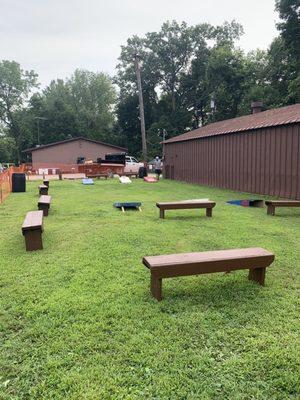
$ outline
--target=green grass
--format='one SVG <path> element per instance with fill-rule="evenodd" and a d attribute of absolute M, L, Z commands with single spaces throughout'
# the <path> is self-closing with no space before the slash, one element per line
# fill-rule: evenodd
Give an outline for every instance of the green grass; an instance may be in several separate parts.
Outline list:
<path fill-rule="evenodd" d="M 275 217 L 267 216 L 266 209 L 248 208 L 226 205 L 226 200 L 250 197 L 245 194 L 170 181 L 148 184 L 136 179 L 131 185 L 122 185 L 115 181 L 95 181 L 94 187 L 83 186 L 80 181 L 50 182 L 52 204 L 49 216 L 44 220 L 43 251 L 25 252 L 21 224 L 27 211 L 36 209 L 38 182 L 28 183 L 26 193 L 12 194 L 0 208 L 0 346 L 0 399 L 102 399 L 189 399 L 246 399 L 299 399 L 299 307 L 300 209 L 279 209 Z M 247 271 L 176 278 L 163 280 L 164 300 L 159 303 L 149 295 L 149 272 L 141 263 L 142 256 L 149 255 L 245 247 L 260 246 L 276 253 L 276 260 L 267 271 L 265 288 L 247 280 Z M 217 202 L 212 218 L 206 218 L 204 210 L 168 211 L 165 220 L 159 220 L 155 201 L 210 197 Z M 129 211 L 124 214 L 111 206 L 114 201 L 143 201 L 142 212 Z"/>

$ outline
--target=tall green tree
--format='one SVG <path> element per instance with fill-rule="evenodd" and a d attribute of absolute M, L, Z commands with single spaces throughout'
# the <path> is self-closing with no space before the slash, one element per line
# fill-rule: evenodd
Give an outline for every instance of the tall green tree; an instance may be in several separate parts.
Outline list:
<path fill-rule="evenodd" d="M 137 91 L 133 60 L 134 54 L 139 54 L 141 59 L 143 91 L 145 107 L 146 127 L 150 144 L 150 156 L 155 155 L 160 139 L 155 132 L 157 129 L 164 128 L 168 130 L 170 136 L 180 133 L 187 128 L 193 126 L 193 106 L 200 101 L 206 106 L 210 100 L 210 91 L 213 90 L 207 79 L 207 63 L 212 51 L 212 47 L 231 49 L 235 41 L 242 33 L 242 27 L 234 21 L 215 27 L 208 24 L 201 24 L 194 26 L 189 26 L 184 22 L 180 24 L 175 21 L 164 23 L 158 32 L 149 32 L 142 38 L 135 36 L 127 40 L 127 45 L 122 47 L 115 81 L 120 89 L 117 110 L 120 132 L 133 140 L 128 142 L 135 148 L 140 147 L 139 132 L 139 124 L 134 124 L 131 117 L 137 114 L 135 108 L 130 115 L 131 122 L 125 119 L 128 114 L 128 105 L 136 104 Z M 232 94 L 232 85 L 227 84 L 229 90 Z"/>
<path fill-rule="evenodd" d="M 2 60 L 0 63 L 0 120 L 8 129 L 7 131 L 9 136 L 12 137 L 15 143 L 16 155 L 17 160 L 20 161 L 21 157 L 21 153 L 20 153 L 24 139 L 24 132 L 22 128 L 22 123 L 20 117 L 20 113 L 25 109 L 27 101 L 32 90 L 38 87 L 37 78 L 37 74 L 33 71 L 26 71 L 22 69 L 18 63 L 14 61 Z"/>
<path fill-rule="evenodd" d="M 279 16 L 282 21 L 276 25 L 280 31 L 286 46 L 295 62 L 299 64 L 300 62 L 300 0 L 276 0 L 276 8 L 279 13 Z"/>
<path fill-rule="evenodd" d="M 12 163 L 14 159 L 15 147 L 15 143 L 13 139 L 9 137 L 4 136 L 0 136 L 0 164 L 4 162 L 8 162 Z"/>
<path fill-rule="evenodd" d="M 281 70 L 285 70 L 285 77 L 287 81 L 286 95 L 284 101 L 287 103 L 294 103 L 300 101 L 300 95 L 299 91 L 300 87 L 300 0 L 276 0 L 276 8 L 279 13 L 279 16 L 281 20 L 277 25 L 280 32 L 281 45 L 282 50 L 285 54 L 285 64 L 280 65 Z"/>
<path fill-rule="evenodd" d="M 36 117 L 44 118 L 40 120 L 40 143 L 45 144 L 65 139 L 71 137 L 83 136 L 94 139 L 112 141 L 118 140 L 113 133 L 113 128 L 115 123 L 114 108 L 116 94 L 111 79 L 105 73 L 96 73 L 84 70 L 76 70 L 72 76 L 64 81 L 60 79 L 53 81 L 40 93 L 34 95 L 30 100 L 27 113 L 30 117 L 31 128 L 36 132 L 37 130 Z M 37 144 L 37 135 L 35 135 L 33 144 Z"/>

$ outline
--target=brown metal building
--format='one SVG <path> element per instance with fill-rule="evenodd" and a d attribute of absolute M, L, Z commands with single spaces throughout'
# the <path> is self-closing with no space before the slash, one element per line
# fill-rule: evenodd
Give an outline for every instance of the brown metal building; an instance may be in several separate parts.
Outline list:
<path fill-rule="evenodd" d="M 165 158 L 164 165 L 166 178 L 241 191 L 296 199 L 300 199 L 300 104 L 260 112 L 260 105 L 255 103 L 253 114 L 210 124 L 192 131 L 170 139 L 164 142 L 164 152 Z"/>
<path fill-rule="evenodd" d="M 25 152 L 31 154 L 32 160 L 32 166 L 34 169 L 41 168 L 58 167 L 62 165 L 73 165 L 77 164 L 77 158 L 82 157 L 95 161 L 99 158 L 104 158 L 106 153 L 114 153 L 127 152 L 127 149 L 122 147 L 116 146 L 98 141 L 89 139 L 82 137 L 78 137 L 41 146 L 26 150 Z"/>

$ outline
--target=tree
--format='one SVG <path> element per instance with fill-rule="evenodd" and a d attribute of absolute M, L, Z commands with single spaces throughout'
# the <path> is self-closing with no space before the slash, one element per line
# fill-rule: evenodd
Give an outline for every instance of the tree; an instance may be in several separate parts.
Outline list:
<path fill-rule="evenodd" d="M 300 0 L 276 0 L 276 8 L 282 21 L 276 25 L 280 31 L 286 46 L 295 62 L 299 65 L 300 61 Z"/>
<path fill-rule="evenodd" d="M 53 80 L 41 93 L 35 94 L 31 97 L 28 105 L 27 114 L 31 128 L 35 133 L 37 130 L 36 121 L 36 117 L 46 118 L 40 122 L 40 139 L 42 144 L 63 140 L 69 137 L 83 136 L 94 139 L 111 141 L 113 144 L 117 139 L 112 133 L 115 121 L 113 109 L 115 102 L 115 90 L 111 80 L 105 73 L 96 73 L 84 70 L 76 70 L 72 76 L 65 80 Z M 35 135 L 32 145 L 37 143 L 37 136 Z"/>
<path fill-rule="evenodd" d="M 14 140 L 11 138 L 3 136 L 0 136 L 0 163 L 7 162 L 12 162 L 14 158 L 15 146 Z"/>
<path fill-rule="evenodd" d="M 94 139 L 104 139 L 110 135 L 114 121 L 114 116 L 112 109 L 116 99 L 116 94 L 110 77 L 103 73 L 96 73 L 84 70 L 76 70 L 70 79 L 66 83 L 69 89 L 73 108 L 76 111 L 78 127 L 80 131 L 84 131 L 87 136 Z"/>
<path fill-rule="evenodd" d="M 207 78 L 207 62 L 212 52 L 211 43 L 213 47 L 231 49 L 234 42 L 242 33 L 242 27 L 234 21 L 215 27 L 208 24 L 201 24 L 194 26 L 188 26 L 185 22 L 179 23 L 174 21 L 164 23 L 158 32 L 149 32 L 142 38 L 135 36 L 129 39 L 126 46 L 122 46 L 115 82 L 119 85 L 120 91 L 117 110 L 120 132 L 134 140 L 134 146 L 138 147 L 139 127 L 133 120 L 138 114 L 134 108 L 137 90 L 133 62 L 134 55 L 138 53 L 142 63 L 142 78 L 145 109 L 146 129 L 149 137 L 148 141 L 153 148 L 153 152 L 157 152 L 157 145 L 158 141 L 156 132 L 159 125 L 167 126 L 169 137 L 179 133 L 189 127 L 193 126 L 193 106 L 200 101 L 205 108 L 210 100 L 211 85 Z M 227 85 L 230 95 L 233 96 L 232 85 Z M 128 107 L 132 107 L 132 115 L 129 111 Z M 130 120 L 126 121 L 126 115 Z M 237 81 L 237 72 L 235 77 Z"/>
<path fill-rule="evenodd" d="M 32 90 L 38 86 L 37 81 L 37 74 L 32 71 L 26 71 L 22 70 L 19 64 L 14 61 L 2 60 L 0 63 L 0 120 L 8 129 L 8 135 L 14 139 L 17 155 L 17 160 L 20 161 L 21 157 L 20 152 L 24 138 L 23 132 L 21 128 L 19 116 L 21 111 L 25 108 L 26 102 Z"/>
<path fill-rule="evenodd" d="M 285 70 L 285 76 L 287 83 L 285 89 L 285 95 L 284 102 L 288 104 L 299 101 L 299 91 L 300 69 L 300 0 L 276 0 L 276 8 L 282 21 L 276 25 L 281 33 L 280 39 L 281 41 L 281 49 L 285 56 L 285 63 L 280 66 L 281 70 Z"/>

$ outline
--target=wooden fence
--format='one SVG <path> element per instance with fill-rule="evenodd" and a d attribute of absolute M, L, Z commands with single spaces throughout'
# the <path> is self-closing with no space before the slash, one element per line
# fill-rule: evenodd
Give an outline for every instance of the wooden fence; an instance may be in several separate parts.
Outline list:
<path fill-rule="evenodd" d="M 16 167 L 12 166 L 8 169 L 0 173 L 0 203 L 1 205 L 8 196 L 12 190 L 12 174 L 15 173 L 20 173 L 25 172 L 25 167 L 26 166 L 22 165 L 20 167 Z"/>

